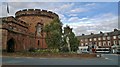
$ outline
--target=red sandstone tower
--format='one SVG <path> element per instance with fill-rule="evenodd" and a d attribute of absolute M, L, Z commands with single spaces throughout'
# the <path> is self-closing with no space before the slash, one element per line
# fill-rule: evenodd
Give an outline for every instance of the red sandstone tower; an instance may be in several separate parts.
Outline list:
<path fill-rule="evenodd" d="M 3 49 L 6 49 L 4 50 L 14 48 L 14 51 L 26 50 L 27 49 L 32 48 L 30 47 L 37 48 L 47 48 L 47 45 L 45 41 L 45 32 L 43 32 L 43 28 L 45 25 L 50 23 L 53 19 L 58 18 L 60 17 L 57 14 L 50 11 L 37 9 L 26 9 L 18 11 L 15 13 L 15 17 L 8 17 L 2 18 L 3 25 L 2 30 L 4 30 L 3 32 L 3 36 L 6 32 L 8 34 L 2 37 L 3 38 L 2 41 L 3 41 L 2 43 Z M 13 45 L 9 43 L 13 43 L 14 44 L 13 47 L 8 47 L 8 45 Z M 10 28 L 11 26 L 11 30 Z"/>
<path fill-rule="evenodd" d="M 15 16 L 17 16 L 15 18 L 22 21 L 27 22 L 25 23 L 29 24 L 29 29 L 28 27 L 29 32 L 35 35 L 36 43 L 36 48 L 47 48 L 47 46 L 45 40 L 45 32 L 42 31 L 42 29 L 45 25 L 50 23 L 54 18 L 59 18 L 58 15 L 50 11 L 37 9 L 27 9 L 29 10 L 26 9 L 21 11 L 16 12 Z"/>

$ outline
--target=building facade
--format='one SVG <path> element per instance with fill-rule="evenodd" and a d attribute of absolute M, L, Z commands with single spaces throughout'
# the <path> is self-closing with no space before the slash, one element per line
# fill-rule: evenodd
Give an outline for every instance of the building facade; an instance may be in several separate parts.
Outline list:
<path fill-rule="evenodd" d="M 82 36 L 78 36 L 79 41 L 79 45 L 82 46 L 92 46 L 105 47 L 110 47 L 114 45 L 120 45 L 120 30 L 114 29 L 115 30 L 111 32 L 107 32 L 105 33 L 101 32 L 98 34 L 91 33 L 90 35 L 86 35 L 82 34 Z"/>
<path fill-rule="evenodd" d="M 48 24 L 56 18 L 60 18 L 59 17 L 57 14 L 50 11 L 37 9 L 25 9 L 23 10 L 18 11 L 15 13 L 15 17 L 11 16 L 7 17 L 4 17 L 0 18 L 1 22 L 0 30 L 2 31 L 2 50 L 7 50 L 8 52 L 11 51 L 11 52 L 18 51 L 27 50 L 31 48 L 47 48 L 47 43 L 46 45 L 45 38 L 46 34 L 43 30 L 43 27 Z"/>

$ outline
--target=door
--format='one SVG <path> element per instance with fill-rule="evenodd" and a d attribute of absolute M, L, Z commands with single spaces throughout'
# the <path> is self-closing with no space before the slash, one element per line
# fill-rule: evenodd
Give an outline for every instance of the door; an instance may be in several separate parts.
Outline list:
<path fill-rule="evenodd" d="M 13 38 L 11 38 L 11 39 L 7 41 L 7 52 L 14 52 L 15 50 L 15 42 Z"/>

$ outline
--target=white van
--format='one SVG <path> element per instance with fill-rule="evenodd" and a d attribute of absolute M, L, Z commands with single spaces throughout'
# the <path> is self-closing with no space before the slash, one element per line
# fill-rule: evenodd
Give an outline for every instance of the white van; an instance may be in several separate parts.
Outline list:
<path fill-rule="evenodd" d="M 78 47 L 79 49 L 78 48 L 77 53 L 89 53 L 88 50 L 88 46 L 80 46 Z"/>

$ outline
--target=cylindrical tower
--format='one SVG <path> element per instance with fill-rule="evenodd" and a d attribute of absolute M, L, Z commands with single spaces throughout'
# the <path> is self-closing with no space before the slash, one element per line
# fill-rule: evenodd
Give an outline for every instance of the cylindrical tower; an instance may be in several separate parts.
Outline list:
<path fill-rule="evenodd" d="M 15 17 L 18 21 L 19 20 L 26 22 L 28 25 L 29 23 L 28 31 L 33 34 L 35 34 L 36 41 L 36 45 L 35 43 L 36 47 L 41 48 L 46 48 L 45 37 L 45 32 L 42 32 L 41 28 L 42 30 L 42 26 L 43 27 L 47 24 L 49 24 L 53 19 L 58 18 L 60 17 L 57 15 L 57 14 L 50 11 L 37 9 L 23 9 L 25 10 L 21 10 L 15 13 Z"/>
<path fill-rule="evenodd" d="M 55 18 L 59 18 L 58 15 L 50 11 L 37 9 L 23 9 L 25 10 L 21 10 L 15 13 L 15 18 L 18 18 L 16 19 L 21 20 L 29 24 L 29 30 L 31 33 L 35 33 L 36 28 L 35 27 L 39 21 L 41 23 L 44 25 L 48 24 Z"/>

